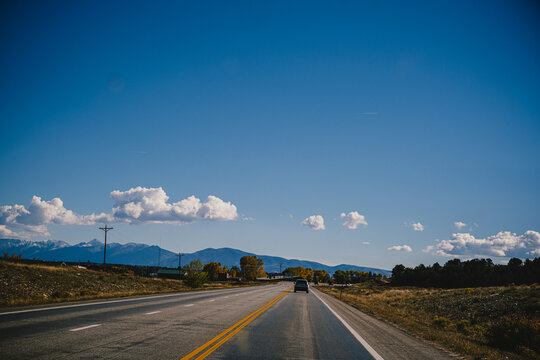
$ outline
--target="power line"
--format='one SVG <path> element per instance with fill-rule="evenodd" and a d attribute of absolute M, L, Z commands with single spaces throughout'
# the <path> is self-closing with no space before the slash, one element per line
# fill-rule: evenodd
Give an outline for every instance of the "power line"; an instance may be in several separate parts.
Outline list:
<path fill-rule="evenodd" d="M 114 229 L 111 227 L 107 227 L 107 225 L 104 226 L 106 227 L 100 227 L 99 229 L 103 230 L 105 234 L 104 254 L 104 258 L 103 263 L 105 266 L 106 262 L 106 256 L 107 238 L 107 233 L 108 231 Z"/>

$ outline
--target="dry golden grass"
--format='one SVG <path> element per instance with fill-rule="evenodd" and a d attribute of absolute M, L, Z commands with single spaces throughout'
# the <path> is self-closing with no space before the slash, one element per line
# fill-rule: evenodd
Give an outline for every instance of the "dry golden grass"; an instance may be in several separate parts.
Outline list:
<path fill-rule="evenodd" d="M 365 312 L 390 322 L 407 331 L 444 347 L 469 359 L 540 359 L 539 349 L 540 343 L 540 288 L 535 285 L 523 286 L 452 289 L 400 288 L 381 285 L 367 284 L 359 284 L 345 288 L 341 294 L 343 301 Z M 317 289 L 336 297 L 340 298 L 340 288 L 322 286 Z"/>
<path fill-rule="evenodd" d="M 97 271 L 74 267 L 59 267 L 40 265 L 29 265 L 10 262 L 0 261 L 0 306 L 16 306 L 103 298 L 173 292 L 189 291 L 194 290 L 183 285 L 182 281 L 178 280 L 135 277 L 128 273 L 124 274 Z M 225 283 L 207 283 L 202 289 L 215 289 L 251 285 L 256 283 Z"/>

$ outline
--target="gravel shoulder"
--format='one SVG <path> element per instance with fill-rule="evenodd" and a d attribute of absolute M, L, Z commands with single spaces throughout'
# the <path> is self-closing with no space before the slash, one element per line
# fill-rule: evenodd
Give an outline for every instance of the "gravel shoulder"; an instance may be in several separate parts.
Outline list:
<path fill-rule="evenodd" d="M 312 290 L 331 307 L 335 311 L 361 336 L 373 347 L 375 351 L 385 359 L 420 359 L 446 360 L 459 358 L 458 356 L 450 353 L 428 342 L 408 334 L 402 330 L 372 316 L 368 315 L 353 307 L 329 295 L 325 294 L 320 291 L 314 289 Z"/>

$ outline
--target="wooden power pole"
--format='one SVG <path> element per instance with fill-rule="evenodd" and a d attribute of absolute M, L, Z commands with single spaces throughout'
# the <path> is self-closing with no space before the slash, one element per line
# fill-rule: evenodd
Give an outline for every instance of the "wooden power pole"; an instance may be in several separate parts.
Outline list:
<path fill-rule="evenodd" d="M 113 229 L 113 227 L 107 227 L 107 225 L 104 226 L 106 227 L 100 227 L 99 229 L 103 230 L 105 234 L 104 254 L 104 258 L 103 263 L 105 266 L 106 262 L 106 256 L 107 238 L 107 233 L 108 231 Z"/>
<path fill-rule="evenodd" d="M 180 252 L 176 255 L 179 259 L 179 270 L 181 270 L 181 257 L 185 255 L 183 254 L 181 254 Z"/>

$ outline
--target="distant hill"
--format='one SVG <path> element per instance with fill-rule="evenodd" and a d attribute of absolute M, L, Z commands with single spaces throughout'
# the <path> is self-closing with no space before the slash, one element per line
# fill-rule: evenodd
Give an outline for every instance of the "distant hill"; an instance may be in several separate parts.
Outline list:
<path fill-rule="evenodd" d="M 34 241 L 11 239 L 0 239 L 0 253 L 21 254 L 26 259 L 34 259 L 60 261 L 85 262 L 89 261 L 99 263 L 103 261 L 103 243 L 97 240 L 71 245 L 63 241 L 50 240 L 46 241 Z M 199 258 L 203 263 L 215 261 L 228 266 L 239 266 L 239 259 L 246 255 L 255 255 L 263 259 L 265 271 L 270 272 L 279 272 L 281 262 L 283 270 L 289 267 L 299 266 L 326 271 L 331 274 L 338 270 L 354 270 L 392 275 L 388 270 L 343 264 L 335 266 L 331 266 L 312 261 L 293 259 L 287 259 L 280 257 L 254 254 L 231 248 L 208 248 L 192 253 L 186 253 L 182 258 L 183 264 Z M 166 267 L 178 267 L 178 258 L 175 253 L 161 248 L 154 245 L 131 243 L 124 244 L 110 243 L 107 247 L 107 262 L 117 264 L 140 265 L 158 265 L 158 256 L 160 260 L 160 265 Z"/>

